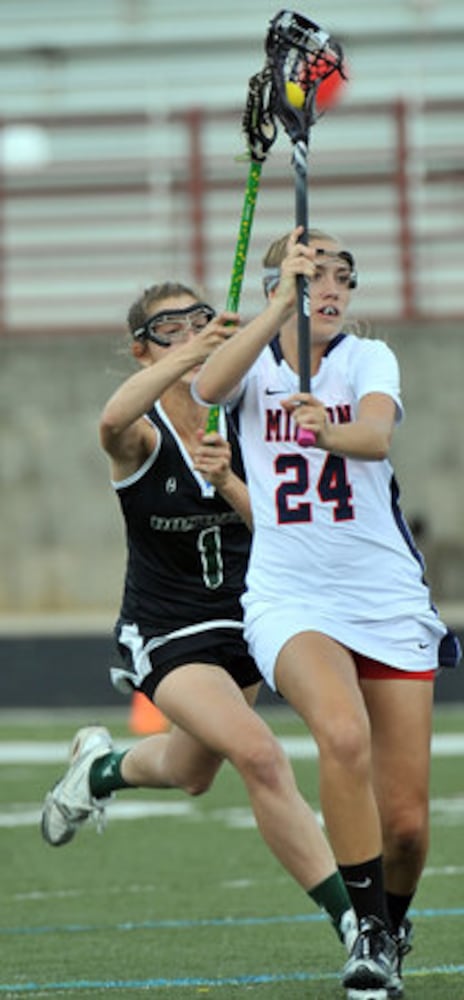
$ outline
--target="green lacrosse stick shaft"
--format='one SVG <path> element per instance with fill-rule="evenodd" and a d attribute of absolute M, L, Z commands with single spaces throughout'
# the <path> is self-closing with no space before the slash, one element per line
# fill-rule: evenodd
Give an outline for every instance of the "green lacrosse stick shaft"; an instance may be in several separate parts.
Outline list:
<path fill-rule="evenodd" d="M 226 308 L 231 311 L 237 311 L 239 303 L 248 250 L 252 224 L 257 197 L 263 163 L 261 161 L 251 160 L 247 180 L 241 217 L 234 258 Z M 206 434 L 218 430 L 220 406 L 210 406 L 206 428 Z"/>
<path fill-rule="evenodd" d="M 227 309 L 233 311 L 238 309 L 248 249 L 262 166 L 262 162 L 251 161 L 249 169 L 242 213 L 235 252 L 227 302 Z"/>

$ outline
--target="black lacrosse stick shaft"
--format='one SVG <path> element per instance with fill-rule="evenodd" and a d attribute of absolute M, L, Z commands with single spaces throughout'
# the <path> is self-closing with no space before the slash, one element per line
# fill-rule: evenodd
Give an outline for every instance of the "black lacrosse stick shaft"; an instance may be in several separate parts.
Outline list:
<path fill-rule="evenodd" d="M 311 340 L 310 317 L 310 288 L 308 279 L 303 275 L 297 275 L 297 302 L 299 377 L 300 391 L 309 392 L 311 387 L 310 350 Z M 294 148 L 292 161 L 295 173 L 295 225 L 304 228 L 298 240 L 306 245 L 308 241 L 308 224 L 309 210 L 308 187 L 308 144 L 300 140 Z"/>

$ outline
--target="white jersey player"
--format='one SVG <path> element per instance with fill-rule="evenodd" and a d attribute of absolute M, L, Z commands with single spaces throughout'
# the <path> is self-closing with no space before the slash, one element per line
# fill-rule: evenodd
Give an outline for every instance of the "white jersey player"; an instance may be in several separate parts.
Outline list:
<path fill-rule="evenodd" d="M 254 539 L 244 602 L 247 612 L 247 631 L 267 682 L 275 688 L 274 667 L 279 651 L 293 633 L 309 628 L 326 634 L 359 653 L 405 671 L 426 671 L 437 658 L 438 645 L 446 630 L 431 606 L 429 590 L 423 579 L 424 566 L 399 508 L 398 489 L 389 458 L 368 461 L 319 449 L 303 449 L 298 446 L 293 415 L 281 403 L 298 390 L 297 377 L 283 357 L 278 337 L 255 363 L 243 382 L 240 404 L 240 433 L 253 509 Z M 356 420 L 359 400 L 371 392 L 381 393 L 393 400 L 398 421 L 402 412 L 397 361 L 386 344 L 340 333 L 329 342 L 313 380 L 313 393 L 324 405 L 329 423 L 341 426 Z M 268 610 L 272 617 L 272 629 L 261 630 L 260 619 Z"/>
<path fill-rule="evenodd" d="M 268 308 L 209 358 L 196 380 L 194 391 L 207 404 L 227 400 L 236 415 L 252 504 L 254 531 L 244 602 L 246 637 L 263 676 L 303 717 L 319 746 L 320 794 L 327 830 L 360 923 L 360 934 L 345 969 L 344 983 L 348 991 L 366 990 L 393 997 L 402 996 L 401 959 L 408 948 L 409 924 L 406 915 L 424 864 L 428 840 L 428 787 L 433 681 L 441 657 L 458 655 L 457 645 L 432 606 L 421 559 L 400 510 L 398 489 L 388 455 L 394 429 L 402 415 L 397 359 L 385 344 L 344 333 L 345 317 L 357 278 L 353 256 L 335 239 L 319 231 L 310 232 L 309 247 L 298 242 L 299 230 L 272 245 L 264 261 Z M 299 392 L 299 356 L 295 274 L 304 274 L 311 282 L 311 392 Z M 313 435 L 314 447 L 301 447 L 301 429 Z"/>

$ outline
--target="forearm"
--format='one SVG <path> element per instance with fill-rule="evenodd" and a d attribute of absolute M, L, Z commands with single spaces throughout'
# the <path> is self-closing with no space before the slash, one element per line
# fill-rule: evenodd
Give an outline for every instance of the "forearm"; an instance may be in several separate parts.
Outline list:
<path fill-rule="evenodd" d="M 360 399 L 356 420 L 344 423 L 331 423 L 325 404 L 310 393 L 297 393 L 282 402 L 283 407 L 291 412 L 295 423 L 300 427 L 314 433 L 316 440 L 316 446 L 330 452 L 344 457 L 369 461 L 381 460 L 387 457 L 391 444 L 395 422 L 395 400 L 386 394 L 373 392 Z"/>
<path fill-rule="evenodd" d="M 248 489 L 245 483 L 238 476 L 231 472 L 225 481 L 217 489 L 232 508 L 234 508 L 243 520 L 252 533 L 253 527 L 253 519 Z"/>
<path fill-rule="evenodd" d="M 102 414 L 102 424 L 110 428 L 113 434 L 119 434 L 151 409 L 155 401 L 160 398 L 164 391 L 196 363 L 195 359 L 190 358 L 188 350 L 174 352 L 154 365 L 145 367 L 130 377 L 116 391 L 106 404 Z"/>
<path fill-rule="evenodd" d="M 289 238 L 287 245 L 287 253 L 281 264 L 279 282 L 266 307 L 257 317 L 244 327 L 210 356 L 197 377 L 195 384 L 195 394 L 206 404 L 221 403 L 231 397 L 233 391 L 239 384 L 262 350 L 279 331 L 283 324 L 293 313 L 296 307 L 296 275 L 305 275 L 309 280 L 315 274 L 315 249 L 299 242 L 302 232 L 302 227 L 296 227 Z"/>
<path fill-rule="evenodd" d="M 349 458 L 367 461 L 376 461 L 384 459 L 388 456 L 391 443 L 391 430 L 382 422 L 377 423 L 371 422 L 356 421 L 351 423 L 341 424 L 329 424 L 326 432 L 319 435 L 317 443 L 331 453 Z"/>
<path fill-rule="evenodd" d="M 269 341 L 273 338 L 288 315 L 288 307 L 281 300 L 273 299 L 262 313 L 241 329 L 229 340 L 225 342 L 207 359 L 195 380 L 195 392 L 205 404 L 219 403 L 227 400 Z"/>

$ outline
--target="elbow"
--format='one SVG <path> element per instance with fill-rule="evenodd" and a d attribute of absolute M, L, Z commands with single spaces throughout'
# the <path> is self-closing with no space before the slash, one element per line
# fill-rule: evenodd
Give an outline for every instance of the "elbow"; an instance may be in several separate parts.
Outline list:
<path fill-rule="evenodd" d="M 191 393 L 195 402 L 206 407 L 213 405 L 218 401 L 213 398 L 213 395 L 209 389 L 206 381 L 201 376 L 197 376 L 191 384 Z"/>
<path fill-rule="evenodd" d="M 111 442 L 117 438 L 121 431 L 119 424 L 109 409 L 105 409 L 101 416 L 99 424 L 99 435 L 101 444 L 105 450 L 110 446 Z"/>
<path fill-rule="evenodd" d="M 224 373 L 220 375 L 215 373 L 210 376 L 209 370 L 201 370 L 195 378 L 191 386 L 191 392 L 193 397 L 198 404 L 205 406 L 225 406 L 238 396 L 240 389 L 240 382 L 232 381 L 223 377 Z"/>
<path fill-rule="evenodd" d="M 389 456 L 392 439 L 392 434 L 383 434 L 377 439 L 374 450 L 374 454 L 372 456 L 373 460 L 382 461 L 388 458 Z"/>

